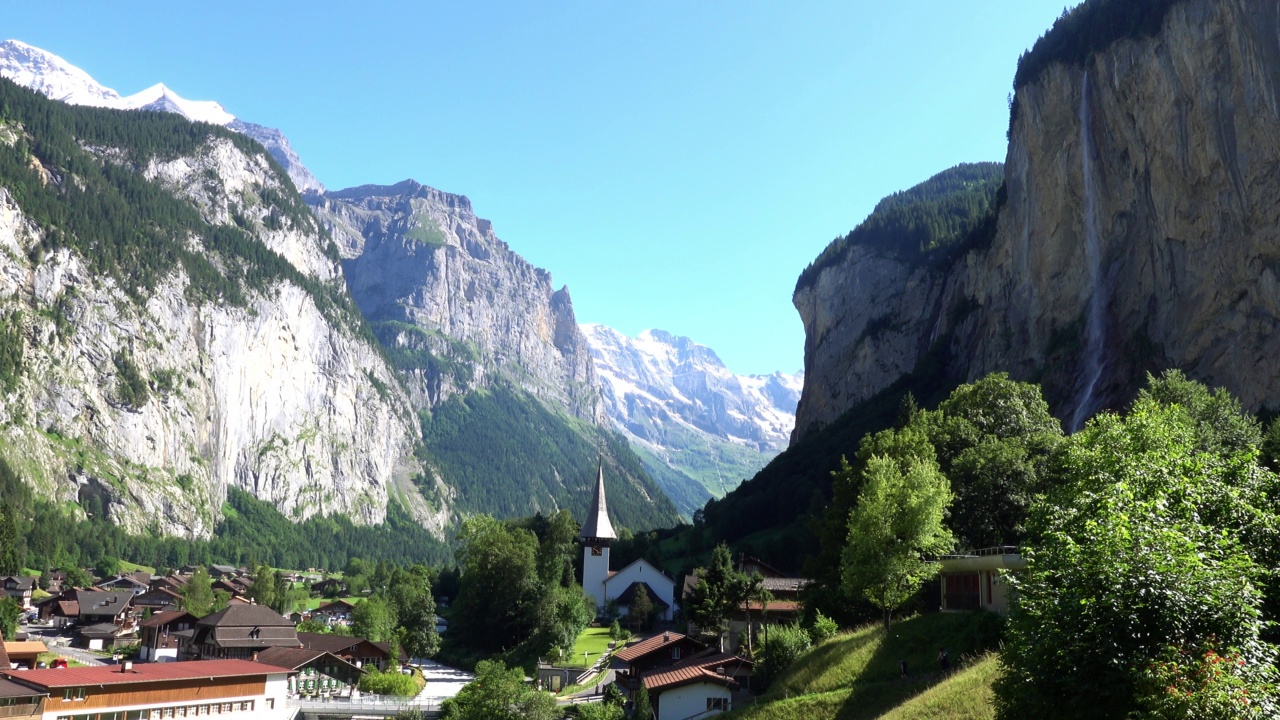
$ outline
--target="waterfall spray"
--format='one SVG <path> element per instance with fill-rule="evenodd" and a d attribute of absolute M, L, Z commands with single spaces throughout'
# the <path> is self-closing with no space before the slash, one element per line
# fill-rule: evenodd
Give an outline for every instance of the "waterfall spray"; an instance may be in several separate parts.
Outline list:
<path fill-rule="evenodd" d="M 1089 76 L 1086 70 L 1083 79 L 1079 110 L 1080 140 L 1083 186 L 1083 220 L 1085 239 L 1085 253 L 1090 291 L 1084 330 L 1083 365 L 1080 385 L 1069 429 L 1073 432 L 1079 430 L 1097 408 L 1096 388 L 1102 375 L 1105 337 L 1104 298 L 1101 274 L 1101 256 L 1096 208 L 1096 192 L 1093 168 L 1094 149 L 1091 128 L 1091 115 L 1089 101 Z"/>

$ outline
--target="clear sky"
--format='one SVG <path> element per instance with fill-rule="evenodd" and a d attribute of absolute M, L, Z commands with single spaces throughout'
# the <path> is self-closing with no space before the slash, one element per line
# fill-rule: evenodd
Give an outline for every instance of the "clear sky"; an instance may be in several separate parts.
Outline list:
<path fill-rule="evenodd" d="M 823 2 L 552 0 L 548 2 L 115 2 L 5 2 L 0 33 L 56 53 L 125 95 L 161 81 L 188 99 L 217 100 L 239 118 L 282 129 L 308 167 L 330 189 L 411 179 L 470 197 L 475 209 L 513 249 L 569 286 L 579 321 L 605 323 L 631 335 L 659 327 L 712 347 L 735 373 L 801 369 L 805 335 L 790 298 L 797 276 L 830 240 L 851 230 L 881 198 L 961 162 L 1005 159 L 1008 99 L 1016 60 L 1063 10 L 1062 3 L 1037 0 L 834 0 Z"/>

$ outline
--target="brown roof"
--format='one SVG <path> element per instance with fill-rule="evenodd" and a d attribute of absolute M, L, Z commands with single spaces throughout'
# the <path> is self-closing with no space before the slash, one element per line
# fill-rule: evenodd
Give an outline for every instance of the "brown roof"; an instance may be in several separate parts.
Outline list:
<path fill-rule="evenodd" d="M 300 632 L 296 634 L 299 642 L 304 648 L 334 653 L 344 652 L 363 642 L 363 638 L 324 633 L 316 633 Z"/>
<path fill-rule="evenodd" d="M 209 678 L 255 676 L 289 673 L 291 669 L 245 660 L 208 660 L 164 663 L 135 663 L 130 671 L 122 673 L 122 666 L 95 666 L 22 671 L 18 676 L 24 682 L 46 689 L 76 686 L 158 682 L 181 680 L 204 680 Z"/>
<path fill-rule="evenodd" d="M 57 602 L 57 611 L 66 617 L 79 616 L 79 605 L 78 601 L 72 600 L 61 600 Z"/>
<path fill-rule="evenodd" d="M 745 658 L 721 652 L 715 649 L 707 649 L 676 665 L 647 673 L 642 678 L 645 687 L 653 691 L 699 682 L 712 682 L 734 689 L 739 686 L 732 678 L 732 670 L 721 676 L 717 671 L 718 667 L 727 669 L 737 666 L 754 666 L 753 662 Z"/>
<path fill-rule="evenodd" d="M 198 625 L 202 627 L 284 627 L 293 628 L 293 622 L 266 606 L 262 605 L 251 604 L 249 605 L 231 605 L 200 620 Z"/>
<path fill-rule="evenodd" d="M 8 655 L 6 648 L 6 644 L 0 639 L 0 672 L 10 669 L 12 663 Z"/>
<path fill-rule="evenodd" d="M 656 672 L 645 674 L 642 678 L 643 685 L 650 691 L 664 690 L 684 685 L 705 682 L 717 684 L 732 689 L 738 689 L 738 683 L 730 677 L 720 675 L 713 671 L 697 666 L 689 667 L 675 667 Z"/>
<path fill-rule="evenodd" d="M 351 611 L 355 608 L 355 604 L 345 600 L 339 599 L 318 606 L 313 612 Z"/>
<path fill-rule="evenodd" d="M 329 652 L 322 650 L 299 648 L 272 647 L 260 651 L 257 655 L 256 661 L 265 664 L 289 668 L 296 670 L 318 658 L 328 656 L 331 663 L 339 663 L 348 666 L 357 673 L 363 673 L 364 671 L 341 658 Z"/>
<path fill-rule="evenodd" d="M 39 654 L 49 651 L 45 643 L 40 641 L 6 641 L 2 643 L 5 651 L 11 658 L 15 655 L 20 655 Z M 4 669 L 8 669 L 6 665 Z"/>
<path fill-rule="evenodd" d="M 670 632 L 664 632 L 638 641 L 614 653 L 615 658 L 629 663 L 650 653 L 682 640 L 687 640 L 698 645 L 703 644 L 680 633 Z"/>
<path fill-rule="evenodd" d="M 174 621 L 180 620 L 186 618 L 194 622 L 199 619 L 194 615 L 186 611 L 176 610 L 156 613 L 149 619 L 141 623 L 141 627 L 159 627 Z"/>

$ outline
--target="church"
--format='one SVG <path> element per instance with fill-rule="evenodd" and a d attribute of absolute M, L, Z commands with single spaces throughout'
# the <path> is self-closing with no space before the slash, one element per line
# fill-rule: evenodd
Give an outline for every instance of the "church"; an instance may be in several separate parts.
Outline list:
<path fill-rule="evenodd" d="M 583 545 L 583 588 L 586 594 L 595 600 L 599 614 L 603 615 L 606 607 L 611 601 L 616 603 L 620 615 L 626 615 L 637 588 L 643 588 L 648 595 L 656 616 L 663 621 L 671 621 L 674 613 L 674 580 L 644 559 L 639 559 L 616 572 L 610 569 L 610 545 L 617 537 L 608 515 L 602 465 L 601 464 L 591 504 L 580 534 Z"/>

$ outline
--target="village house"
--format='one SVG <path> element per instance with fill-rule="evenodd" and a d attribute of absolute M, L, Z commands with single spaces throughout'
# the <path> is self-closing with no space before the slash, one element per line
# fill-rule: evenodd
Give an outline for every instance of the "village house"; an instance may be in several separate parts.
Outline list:
<path fill-rule="evenodd" d="M 580 536 L 583 546 L 583 591 L 595 600 L 598 613 L 602 615 L 611 602 L 620 609 L 629 611 L 629 605 L 637 587 L 643 586 L 650 599 L 659 620 L 670 622 L 673 617 L 675 601 L 675 581 L 644 559 L 639 559 L 617 572 L 610 569 L 610 545 L 617 537 L 608 515 L 602 465 L 601 465 L 586 521 L 582 526 Z"/>
<path fill-rule="evenodd" d="M 310 619 L 317 622 L 322 622 L 328 625 L 341 624 L 349 624 L 356 605 L 346 600 L 336 600 L 320 605 L 310 613 Z"/>
<path fill-rule="evenodd" d="M 698 640 L 676 632 L 664 632 L 633 641 L 613 654 L 613 660 L 618 669 L 614 678 L 619 688 L 629 698 L 633 698 L 635 693 L 642 689 L 641 677 L 646 673 L 673 666 L 694 655 L 706 650 L 706 646 Z"/>
<path fill-rule="evenodd" d="M 214 715 L 235 718 L 287 719 L 295 714 L 296 708 L 286 707 L 288 669 L 245 660 L 216 660 L 178 663 L 124 663 L 118 666 L 101 666 L 36 670 L 9 673 L 7 679 L 41 694 L 39 717 L 43 720 L 91 720 L 95 718 L 114 718 L 124 720 Z"/>
<path fill-rule="evenodd" d="M 139 654 L 140 659 L 146 662 L 166 662 L 178 660 L 180 651 L 183 645 L 190 642 L 199 618 L 188 612 L 175 610 L 156 613 L 149 619 L 142 622 L 140 626 L 141 632 Z"/>
<path fill-rule="evenodd" d="M 656 720 L 683 720 L 694 717 L 701 718 L 713 716 L 731 710 L 744 699 L 754 664 L 747 659 L 713 650 L 705 651 L 674 665 L 645 673 L 641 679 L 643 691 L 648 692 Z"/>
<path fill-rule="evenodd" d="M 114 591 L 127 591 L 137 595 L 147 592 L 150 588 L 151 574 L 143 571 L 122 574 L 111 580 L 98 584 L 99 589 Z"/>
<path fill-rule="evenodd" d="M 312 596 L 327 597 L 334 597 L 348 593 L 348 587 L 344 580 L 336 578 L 328 578 L 311 584 L 309 589 Z"/>
<path fill-rule="evenodd" d="M 124 625 L 131 610 L 134 597 L 133 592 L 77 590 L 73 591 L 77 602 L 76 623 L 83 627 L 103 623 L 118 625 Z"/>
<path fill-rule="evenodd" d="M 0 578 L 0 586 L 9 597 L 17 601 L 24 610 L 32 610 L 32 597 L 36 584 L 37 578 L 24 576 L 6 576 Z"/>
<path fill-rule="evenodd" d="M 289 677 L 288 691 L 290 696 L 303 696 L 333 698 L 350 698 L 352 689 L 358 687 L 360 678 L 365 674 L 362 669 L 327 651 L 312 649 L 274 647 L 261 651 L 255 661 L 270 665 L 288 668 L 296 673 Z"/>
<path fill-rule="evenodd" d="M 380 671 L 385 671 L 393 665 L 399 666 L 410 661 L 402 649 L 398 657 L 392 658 L 390 644 L 385 642 L 373 642 L 363 638 L 328 634 L 299 632 L 297 636 L 299 645 L 304 649 L 328 652 L 359 668 L 375 667 Z"/>
<path fill-rule="evenodd" d="M 140 613 L 154 613 L 176 610 L 181 606 L 182 596 L 178 593 L 166 587 L 150 589 L 143 593 L 135 596 L 133 604 L 136 611 Z"/>
<path fill-rule="evenodd" d="M 984 610 L 1004 615 L 1008 612 L 1011 598 L 1007 575 L 1026 568 L 1026 561 L 1013 546 L 1000 546 L 981 550 L 968 554 L 956 554 L 944 556 L 940 561 L 941 611 Z"/>
<path fill-rule="evenodd" d="M 266 606 L 233 604 L 198 621 L 190 641 L 180 649 L 179 658 L 184 659 L 249 659 L 255 653 L 270 647 L 299 647 L 299 642 L 295 627 L 288 619 Z"/>

